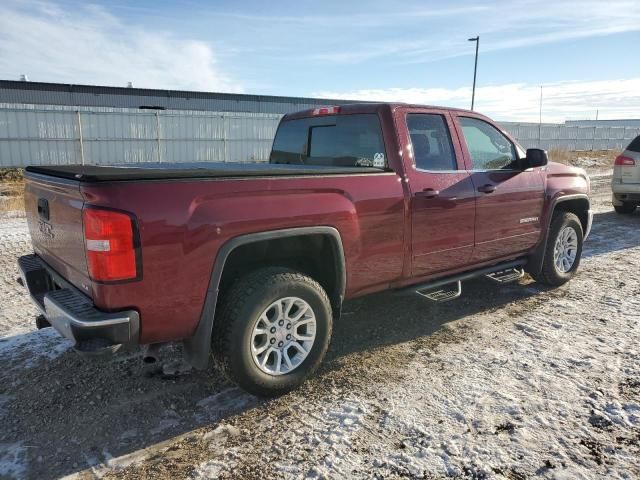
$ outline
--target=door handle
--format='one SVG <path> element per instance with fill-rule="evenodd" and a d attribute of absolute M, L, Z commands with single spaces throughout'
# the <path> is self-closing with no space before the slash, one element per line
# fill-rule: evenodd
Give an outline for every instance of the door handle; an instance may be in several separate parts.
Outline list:
<path fill-rule="evenodd" d="M 432 188 L 425 188 L 424 190 L 416 192 L 415 195 L 416 197 L 427 198 L 434 198 L 439 196 L 439 190 L 436 190 Z"/>
<path fill-rule="evenodd" d="M 476 189 L 480 192 L 485 193 L 491 193 L 495 191 L 496 189 L 495 185 L 490 184 L 486 184 L 486 185 L 481 186 Z"/>

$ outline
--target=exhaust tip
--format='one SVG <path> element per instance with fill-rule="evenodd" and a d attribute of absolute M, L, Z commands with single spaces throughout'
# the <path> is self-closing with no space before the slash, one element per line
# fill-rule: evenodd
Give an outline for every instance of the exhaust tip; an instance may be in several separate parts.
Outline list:
<path fill-rule="evenodd" d="M 148 344 L 143 346 L 143 355 L 142 359 L 144 364 L 153 364 L 159 361 L 159 351 L 161 344 L 157 343 L 158 344 Z"/>

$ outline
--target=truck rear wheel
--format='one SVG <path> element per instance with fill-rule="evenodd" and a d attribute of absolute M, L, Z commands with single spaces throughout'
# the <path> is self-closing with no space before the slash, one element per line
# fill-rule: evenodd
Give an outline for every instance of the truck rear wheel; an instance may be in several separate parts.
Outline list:
<path fill-rule="evenodd" d="M 541 272 L 534 277 L 536 281 L 553 286 L 559 286 L 570 280 L 575 274 L 580 264 L 583 242 L 583 230 L 579 219 L 574 213 L 559 211 L 552 218 Z"/>
<path fill-rule="evenodd" d="M 230 379 L 249 392 L 261 396 L 274 396 L 282 394 L 298 386 L 318 368 L 326 353 L 330 342 L 332 327 L 332 312 L 330 302 L 325 291 L 314 279 L 302 274 L 285 268 L 266 268 L 251 273 L 238 280 L 225 292 L 220 311 L 215 321 L 212 341 L 214 356 L 218 364 Z"/>

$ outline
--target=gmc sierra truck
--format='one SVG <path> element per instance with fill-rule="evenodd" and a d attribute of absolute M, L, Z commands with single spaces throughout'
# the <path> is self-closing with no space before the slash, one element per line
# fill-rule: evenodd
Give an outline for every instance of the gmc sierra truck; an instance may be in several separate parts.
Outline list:
<path fill-rule="evenodd" d="M 461 295 L 461 281 L 484 274 L 498 282 L 517 280 L 527 271 L 536 281 L 556 286 L 568 281 L 579 267 L 583 242 L 592 226 L 589 179 L 583 170 L 549 162 L 545 150 L 523 150 L 512 137 L 486 117 L 470 110 L 383 103 L 324 107 L 283 116 L 277 132 L 268 164 L 172 164 L 97 166 L 33 166 L 26 169 L 26 209 L 34 254 L 19 258 L 20 279 L 43 314 L 37 318 L 38 327 L 52 327 L 72 341 L 79 352 L 100 352 L 131 343 L 151 347 L 167 342 L 183 341 L 186 362 L 198 369 L 209 368 L 211 356 L 225 373 L 247 391 L 264 396 L 279 395 L 295 387 L 317 369 L 329 346 L 333 322 L 339 319 L 343 300 L 389 289 L 419 294 L 432 301 L 448 301 Z"/>

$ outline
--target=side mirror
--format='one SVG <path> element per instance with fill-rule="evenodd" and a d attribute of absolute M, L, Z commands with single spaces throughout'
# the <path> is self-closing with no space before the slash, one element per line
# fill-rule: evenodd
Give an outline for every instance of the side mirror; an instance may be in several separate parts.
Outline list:
<path fill-rule="evenodd" d="M 535 148 L 531 148 L 526 150 L 526 157 L 523 161 L 523 169 L 539 167 L 547 165 L 548 161 L 548 156 L 546 151 L 542 149 Z"/>

